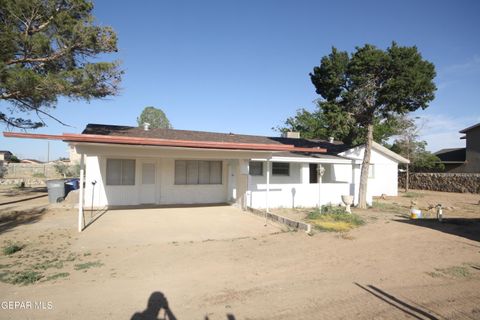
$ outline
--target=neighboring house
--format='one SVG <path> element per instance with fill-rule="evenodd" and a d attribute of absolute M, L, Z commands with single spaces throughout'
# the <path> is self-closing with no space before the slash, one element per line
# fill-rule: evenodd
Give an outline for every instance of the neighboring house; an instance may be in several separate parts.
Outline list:
<path fill-rule="evenodd" d="M 38 138 L 63 140 L 71 145 L 80 156 L 81 166 L 85 165 L 85 180 L 84 201 L 80 205 L 98 207 L 149 204 L 167 205 L 182 204 L 235 203 L 241 208 L 310 207 L 331 203 L 340 204 L 342 195 L 353 195 L 357 204 L 361 165 L 364 150 L 364 146 L 350 147 L 338 142 L 282 137 L 272 137 L 167 129 L 147 129 L 135 127 L 89 124 L 82 134 L 42 135 L 19 133 L 3 133 L 8 137 Z M 408 163 L 407 159 L 374 142 L 368 186 L 368 198 L 383 194 L 397 196 L 397 181 L 398 163 Z M 322 170 L 324 176 L 318 176 Z"/>
<path fill-rule="evenodd" d="M 21 158 L 20 163 L 33 164 L 43 164 L 43 162 L 38 160 L 32 159 L 22 159 Z"/>
<path fill-rule="evenodd" d="M 480 173 L 480 123 L 473 125 L 458 132 L 465 134 L 460 139 L 466 139 L 466 148 L 459 148 L 443 149 L 434 153 L 438 157 L 445 166 L 445 172 L 464 173 Z"/>
<path fill-rule="evenodd" d="M 13 154 L 10 151 L 2 150 L 0 152 L 0 161 L 3 161 L 8 162 L 11 158 Z"/>

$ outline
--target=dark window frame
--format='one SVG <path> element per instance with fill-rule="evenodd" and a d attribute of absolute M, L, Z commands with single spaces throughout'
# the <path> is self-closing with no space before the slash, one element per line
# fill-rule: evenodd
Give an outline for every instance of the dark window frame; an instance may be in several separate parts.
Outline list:
<path fill-rule="evenodd" d="M 263 170 L 263 162 L 259 161 L 250 161 L 249 164 L 249 175 L 254 176 L 262 176 L 264 175 Z M 252 172 L 252 164 L 255 165 L 259 166 L 260 170 L 260 173 L 258 173 Z"/>
<path fill-rule="evenodd" d="M 290 176 L 290 163 L 286 162 L 272 162 L 272 176 Z"/>

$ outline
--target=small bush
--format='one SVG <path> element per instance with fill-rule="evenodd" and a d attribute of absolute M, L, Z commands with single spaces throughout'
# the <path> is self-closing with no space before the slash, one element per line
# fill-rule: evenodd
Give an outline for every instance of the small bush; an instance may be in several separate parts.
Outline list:
<path fill-rule="evenodd" d="M 32 284 L 43 278 L 43 275 L 39 272 L 27 270 L 28 271 L 22 271 L 14 273 L 12 277 L 8 281 L 13 284 L 18 284 L 25 285 Z"/>
<path fill-rule="evenodd" d="M 9 243 L 8 245 L 3 248 L 3 251 L 4 255 L 11 255 L 23 249 L 24 247 L 23 245 L 14 243 Z"/>
<path fill-rule="evenodd" d="M 64 162 L 58 162 L 54 164 L 54 167 L 57 173 L 65 177 L 79 177 L 80 173 L 80 165 L 78 164 L 71 165 L 63 163 Z"/>
<path fill-rule="evenodd" d="M 104 265 L 99 261 L 94 261 L 96 262 L 90 262 L 82 263 L 74 265 L 74 269 L 77 270 L 81 270 L 88 269 L 94 267 L 100 267 Z"/>

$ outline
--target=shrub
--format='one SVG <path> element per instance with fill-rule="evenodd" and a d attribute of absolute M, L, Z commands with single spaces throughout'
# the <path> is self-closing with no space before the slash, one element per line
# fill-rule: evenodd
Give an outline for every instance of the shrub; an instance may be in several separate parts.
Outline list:
<path fill-rule="evenodd" d="M 8 243 L 3 249 L 3 250 L 4 255 L 10 255 L 15 253 L 23 249 L 24 247 L 24 246 L 19 244 L 13 243 Z"/>
<path fill-rule="evenodd" d="M 62 162 L 58 162 L 53 165 L 56 171 L 56 172 L 65 177 L 78 177 L 80 174 L 80 166 L 79 164 L 69 165 Z"/>
<path fill-rule="evenodd" d="M 27 270 L 28 271 L 23 271 L 15 273 L 9 282 L 13 284 L 20 284 L 25 285 L 32 284 L 43 278 L 43 275 L 39 272 Z"/>

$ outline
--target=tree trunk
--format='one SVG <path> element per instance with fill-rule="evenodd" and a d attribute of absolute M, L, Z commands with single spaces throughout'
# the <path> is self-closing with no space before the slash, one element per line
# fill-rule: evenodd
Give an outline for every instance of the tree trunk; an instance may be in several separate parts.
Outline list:
<path fill-rule="evenodd" d="M 373 137 L 373 124 L 369 124 L 367 127 L 367 140 L 365 146 L 364 156 L 362 164 L 361 171 L 359 191 L 359 197 L 358 208 L 365 209 L 367 208 L 367 187 L 369 172 L 370 164 L 371 152 Z"/>

